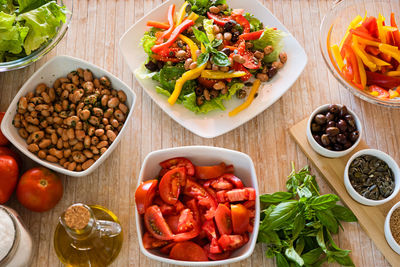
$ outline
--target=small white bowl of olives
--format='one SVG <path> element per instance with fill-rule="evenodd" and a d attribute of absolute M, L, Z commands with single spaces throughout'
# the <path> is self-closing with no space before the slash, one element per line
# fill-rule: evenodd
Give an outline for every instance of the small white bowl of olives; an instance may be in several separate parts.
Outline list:
<path fill-rule="evenodd" d="M 362 134 L 362 126 L 359 118 L 355 113 L 344 105 L 336 104 L 326 104 L 315 109 L 309 118 L 307 128 L 307 138 L 312 148 L 320 155 L 330 158 L 336 158 L 344 156 L 351 152 L 360 142 Z"/>

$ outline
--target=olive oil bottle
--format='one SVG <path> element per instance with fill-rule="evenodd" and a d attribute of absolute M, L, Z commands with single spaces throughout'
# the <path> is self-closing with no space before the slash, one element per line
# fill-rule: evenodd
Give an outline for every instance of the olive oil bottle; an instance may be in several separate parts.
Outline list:
<path fill-rule="evenodd" d="M 108 266 L 117 257 L 121 249 L 123 238 L 122 229 L 117 217 L 109 210 L 101 206 L 93 205 L 89 206 L 79 203 L 71 206 L 60 216 L 59 223 L 56 228 L 54 236 L 54 245 L 57 256 L 63 264 L 69 267 L 83 267 L 88 266 L 95 267 Z"/>

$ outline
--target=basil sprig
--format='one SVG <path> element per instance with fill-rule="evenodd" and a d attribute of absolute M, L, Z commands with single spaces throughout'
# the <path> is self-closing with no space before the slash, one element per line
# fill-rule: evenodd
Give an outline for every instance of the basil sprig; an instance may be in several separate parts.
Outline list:
<path fill-rule="evenodd" d="M 211 43 L 209 40 L 206 34 L 203 32 L 194 27 L 192 28 L 196 39 L 205 46 L 206 50 L 207 51 L 203 53 L 198 57 L 197 64 L 199 66 L 200 66 L 207 63 L 211 56 L 211 62 L 216 65 L 219 66 L 223 67 L 230 66 L 230 62 L 227 55 L 226 54 L 222 52 L 217 50 L 216 48 L 222 44 L 222 40 L 220 39 L 214 39 Z"/>
<path fill-rule="evenodd" d="M 258 241 L 267 244 L 266 256 L 271 258 L 276 257 L 276 262 L 278 267 L 302 266 L 319 266 L 325 262 L 336 262 L 344 266 L 355 266 L 349 255 L 350 250 L 344 250 L 338 247 L 333 240 L 332 234 L 337 234 L 341 226 L 340 221 L 353 222 L 358 221 L 355 216 L 348 208 L 335 204 L 340 200 L 338 196 L 331 194 L 321 195 L 314 176 L 312 176 L 307 165 L 297 173 L 292 163 L 292 171 L 288 178 L 286 185 L 288 191 L 261 195 L 260 200 L 263 206 L 261 213 L 261 220 Z"/>

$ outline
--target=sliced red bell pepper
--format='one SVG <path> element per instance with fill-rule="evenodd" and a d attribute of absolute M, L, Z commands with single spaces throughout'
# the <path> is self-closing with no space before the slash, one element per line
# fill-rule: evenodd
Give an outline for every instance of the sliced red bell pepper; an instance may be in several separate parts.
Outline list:
<path fill-rule="evenodd" d="M 245 33 L 239 36 L 240 39 L 245 40 L 258 40 L 261 36 L 263 34 L 264 30 L 260 30 L 260 31 L 251 32 L 249 33 Z"/>
<path fill-rule="evenodd" d="M 397 31 L 396 31 L 391 34 L 393 34 L 394 42 L 395 40 L 395 45 L 399 47 L 400 50 L 400 33 L 398 29 Z M 394 14 L 392 11 L 391 16 L 391 26 L 397 28 L 398 28 L 395 20 Z"/>
<path fill-rule="evenodd" d="M 345 64 L 343 68 L 342 72 L 346 79 L 351 82 L 354 80 L 354 73 L 352 64 L 349 52 L 349 46 L 345 45 L 344 44 L 343 49 L 345 54 L 344 59 L 345 57 Z"/>
<path fill-rule="evenodd" d="M 373 46 L 368 45 L 365 47 L 365 51 L 370 54 L 374 56 L 378 56 L 381 53 L 379 49 L 378 48 Z"/>
<path fill-rule="evenodd" d="M 242 15 L 244 11 L 235 9 L 232 13 L 232 18 L 239 24 L 243 27 L 243 33 L 249 33 L 250 31 L 250 24 L 248 20 Z"/>
<path fill-rule="evenodd" d="M 377 97 L 382 99 L 386 99 L 389 98 L 390 95 L 388 91 L 376 85 L 371 85 L 369 88 L 371 92 L 378 92 L 379 95 Z"/>
<path fill-rule="evenodd" d="M 242 71 L 246 72 L 246 75 L 240 77 L 240 78 L 242 81 L 246 81 L 250 79 L 252 75 L 242 64 L 235 62 L 233 65 L 233 69 L 236 71 Z"/>
<path fill-rule="evenodd" d="M 379 36 L 377 21 L 375 17 L 371 16 L 371 17 L 366 18 L 362 25 L 363 26 L 367 29 L 370 35 L 375 38 L 378 38 Z"/>
<path fill-rule="evenodd" d="M 208 18 L 213 20 L 215 24 L 219 25 L 220 26 L 224 26 L 227 22 L 231 20 L 233 18 L 230 16 L 223 16 L 211 13 L 212 12 L 207 12 L 207 14 Z"/>
<path fill-rule="evenodd" d="M 161 29 L 169 29 L 169 24 L 161 22 L 155 21 L 149 21 L 145 24 L 148 25 L 146 26 L 153 27 Z"/>
<path fill-rule="evenodd" d="M 165 48 L 169 47 L 175 42 L 179 35 L 181 33 L 194 24 L 194 21 L 190 20 L 184 20 L 180 25 L 175 28 L 171 34 L 171 35 L 167 41 L 163 43 L 158 45 L 154 45 L 151 49 L 154 53 L 157 53 Z"/>
<path fill-rule="evenodd" d="M 380 40 L 376 38 L 373 37 L 368 31 L 365 27 L 361 26 L 360 26 L 355 29 L 350 29 L 350 31 L 351 33 L 361 37 L 365 39 L 373 41 L 380 42 Z"/>
<path fill-rule="evenodd" d="M 387 89 L 392 89 L 398 86 L 400 86 L 400 78 L 392 77 L 382 74 L 375 72 L 366 71 L 367 77 L 367 85 L 374 85 Z"/>
<path fill-rule="evenodd" d="M 175 5 L 173 4 L 169 7 L 168 14 L 168 18 L 169 26 L 168 30 L 167 30 L 163 32 L 162 38 L 169 38 L 170 35 L 174 29 L 174 21 Z"/>
<path fill-rule="evenodd" d="M 340 53 L 343 59 L 344 57 L 345 59 L 345 49 L 343 49 L 347 46 L 351 46 L 352 40 L 352 35 L 350 32 L 344 42 L 342 47 Z"/>
<path fill-rule="evenodd" d="M 354 83 L 359 84 L 361 83 L 359 68 L 356 56 L 354 52 L 350 47 L 346 47 L 348 55 L 349 55 L 348 59 L 350 60 L 352 66 L 354 77 Z"/>

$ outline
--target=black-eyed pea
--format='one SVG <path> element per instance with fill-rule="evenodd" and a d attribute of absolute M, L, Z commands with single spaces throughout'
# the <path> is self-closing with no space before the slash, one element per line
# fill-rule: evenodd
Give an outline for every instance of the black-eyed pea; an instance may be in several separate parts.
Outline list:
<path fill-rule="evenodd" d="M 43 97 L 44 102 L 48 104 L 52 102 L 51 101 L 49 94 L 45 92 L 42 92 L 41 95 L 42 99 Z"/>
<path fill-rule="evenodd" d="M 103 155 L 107 150 L 107 148 L 106 147 L 102 147 L 100 150 L 100 155 Z"/>
<path fill-rule="evenodd" d="M 27 124 L 27 126 L 25 127 L 28 132 L 31 133 L 35 132 L 40 130 L 39 127 L 36 126 L 31 124 Z"/>
<path fill-rule="evenodd" d="M 50 115 L 50 111 L 48 110 L 43 110 L 40 112 L 42 116 L 47 117 L 51 116 Z"/>
<path fill-rule="evenodd" d="M 21 126 L 21 118 L 20 114 L 16 114 L 14 117 L 13 122 L 12 120 L 12 124 L 17 128 L 20 128 Z"/>
<path fill-rule="evenodd" d="M 40 150 L 40 152 L 39 150 L 37 154 L 39 158 L 44 159 L 45 159 L 47 155 L 45 151 L 44 150 Z"/>
<path fill-rule="evenodd" d="M 80 78 L 84 78 L 84 70 L 81 68 L 77 68 L 76 73 L 77 71 L 77 73 Z"/>
<path fill-rule="evenodd" d="M 82 171 L 82 165 L 81 164 L 77 164 L 76 169 L 75 170 L 79 172 Z"/>
<path fill-rule="evenodd" d="M 92 159 L 90 159 L 86 161 L 82 164 L 82 169 L 85 170 L 87 169 L 94 164 L 95 161 Z"/>
<path fill-rule="evenodd" d="M 94 108 L 93 109 L 93 114 L 98 117 L 102 117 L 103 115 L 103 110 L 100 108 L 96 108 L 98 107 Z"/>
<path fill-rule="evenodd" d="M 108 100 L 107 105 L 110 108 L 114 108 L 118 107 L 119 103 L 120 103 L 118 98 L 116 97 L 112 97 L 112 98 Z"/>
<path fill-rule="evenodd" d="M 78 130 L 82 130 L 83 128 L 83 124 L 80 120 L 79 122 L 77 122 L 75 129 Z"/>
<path fill-rule="evenodd" d="M 45 132 L 51 135 L 51 134 L 56 133 L 56 130 L 54 128 L 48 127 L 45 129 Z"/>
<path fill-rule="evenodd" d="M 95 135 L 98 137 L 102 136 L 103 134 L 104 136 L 104 130 L 102 129 L 96 129 L 95 131 Z"/>
<path fill-rule="evenodd" d="M 56 89 L 61 87 L 61 80 L 59 77 L 58 80 L 57 78 L 53 84 L 53 88 L 57 88 Z"/>
<path fill-rule="evenodd" d="M 110 87 L 111 86 L 111 82 L 110 81 L 107 77 L 104 76 L 99 79 L 100 84 L 106 87 Z"/>
<path fill-rule="evenodd" d="M 101 105 L 104 107 L 106 107 L 109 100 L 109 95 L 103 95 L 101 99 Z"/>
<path fill-rule="evenodd" d="M 21 97 L 18 103 L 18 108 L 26 110 L 28 107 L 28 102 L 26 97 Z"/>
<path fill-rule="evenodd" d="M 114 89 L 111 90 L 111 95 L 113 96 L 117 96 L 118 91 Z"/>
<path fill-rule="evenodd" d="M 40 123 L 38 118 L 34 118 L 31 116 L 27 116 L 26 119 L 27 122 L 31 124 L 38 125 L 40 124 L 38 123 Z"/>
<path fill-rule="evenodd" d="M 54 117 L 53 122 L 54 120 L 54 124 L 62 125 L 61 124 L 63 123 L 63 119 L 60 117 Z"/>
<path fill-rule="evenodd" d="M 76 151 L 72 153 L 72 157 L 74 161 L 78 163 L 82 163 L 86 161 L 87 158 L 86 157 L 83 153 Z"/>
<path fill-rule="evenodd" d="M 23 128 L 24 127 L 26 130 L 29 125 L 27 121 L 23 118 L 21 117 L 22 118 L 21 123 Z"/>
<path fill-rule="evenodd" d="M 118 107 L 124 114 L 127 114 L 129 110 L 127 106 L 124 104 L 120 103 Z"/>
<path fill-rule="evenodd" d="M 89 136 L 85 136 L 84 141 L 83 140 L 84 146 L 85 148 L 89 148 L 91 144 L 91 138 Z"/>
<path fill-rule="evenodd" d="M 77 140 L 79 141 L 83 141 L 85 139 L 85 135 L 86 136 L 84 131 L 82 130 L 75 130 L 75 135 Z"/>
<path fill-rule="evenodd" d="M 57 142 L 56 146 L 58 149 L 62 149 L 64 146 L 63 145 L 64 143 L 62 139 L 60 137 Z"/>
<path fill-rule="evenodd" d="M 28 111 L 26 109 L 22 109 L 18 108 L 17 111 L 19 114 L 24 114 Z"/>
<path fill-rule="evenodd" d="M 62 129 L 61 139 L 64 141 L 68 141 L 69 137 L 68 139 L 67 130 L 68 129 Z"/>
<path fill-rule="evenodd" d="M 67 99 L 69 96 L 69 92 L 67 90 L 63 90 L 60 97 L 62 98 L 60 99 Z"/>
<path fill-rule="evenodd" d="M 91 126 L 90 126 L 87 131 L 87 133 L 89 136 L 93 136 L 95 132 L 95 127 Z"/>
<path fill-rule="evenodd" d="M 124 103 L 127 99 L 127 97 L 125 93 L 123 92 L 125 91 L 119 90 L 117 94 L 118 98 L 119 98 L 120 102 Z"/>
<path fill-rule="evenodd" d="M 93 83 L 96 88 L 100 87 L 101 85 L 99 79 L 98 80 L 97 78 L 93 80 Z"/>
<path fill-rule="evenodd" d="M 44 102 L 44 101 L 42 97 L 33 97 L 30 101 L 34 104 L 36 105 L 41 104 L 45 103 Z"/>
<path fill-rule="evenodd" d="M 93 154 L 98 155 L 100 153 L 99 149 L 95 146 L 91 146 L 90 148 Z"/>
<path fill-rule="evenodd" d="M 96 155 L 92 158 L 96 161 L 100 158 L 100 155 Z"/>
<path fill-rule="evenodd" d="M 74 91 L 73 95 L 71 96 L 73 96 L 71 101 L 74 103 L 75 103 L 79 102 L 84 94 L 84 91 L 81 89 Z"/>
<path fill-rule="evenodd" d="M 51 141 L 50 139 L 44 139 L 39 143 L 39 147 L 42 149 L 44 149 L 50 146 L 52 142 Z"/>
<path fill-rule="evenodd" d="M 72 147 L 72 151 L 79 151 L 83 150 L 84 146 L 82 142 L 79 142 Z"/>
<path fill-rule="evenodd" d="M 57 144 L 58 138 L 56 133 L 52 133 L 50 139 L 52 144 L 55 145 Z"/>
<path fill-rule="evenodd" d="M 55 100 L 56 96 L 56 93 L 54 88 L 49 88 L 48 93 L 49 97 L 51 102 Z"/>
<path fill-rule="evenodd" d="M 109 120 L 106 118 L 102 118 L 102 124 L 104 125 L 108 125 L 109 124 Z"/>
<path fill-rule="evenodd" d="M 101 89 L 101 95 L 110 95 L 111 93 L 111 91 L 107 89 L 103 89 L 102 91 Z"/>
<path fill-rule="evenodd" d="M 28 150 L 29 151 L 33 153 L 35 153 L 39 151 L 39 146 L 37 144 L 33 143 L 31 144 L 29 144 L 27 148 Z"/>
<path fill-rule="evenodd" d="M 71 149 L 65 149 L 64 148 L 63 153 L 64 158 L 69 158 L 70 157 L 72 152 L 71 153 Z"/>
<path fill-rule="evenodd" d="M 107 141 L 108 139 L 109 138 L 105 135 L 103 135 L 98 138 L 102 141 Z"/>
<path fill-rule="evenodd" d="M 71 140 L 75 139 L 75 133 L 74 129 L 70 128 L 67 130 L 67 135 L 69 140 Z"/>
<path fill-rule="evenodd" d="M 45 91 L 47 87 L 46 84 L 42 83 L 38 85 L 37 86 L 35 90 L 36 95 L 38 96 L 42 95 L 40 94 Z"/>
<path fill-rule="evenodd" d="M 115 118 L 119 121 L 122 122 L 125 120 L 125 116 L 122 111 L 118 109 L 118 111 L 117 109 L 114 113 Z"/>
<path fill-rule="evenodd" d="M 100 119 L 94 116 L 90 116 L 89 120 L 88 121 L 89 123 L 95 126 L 98 126 L 100 122 L 99 120 Z"/>
<path fill-rule="evenodd" d="M 55 149 L 53 156 L 57 157 L 58 159 L 62 159 L 64 157 L 63 152 L 64 151 L 60 150 Z"/>
<path fill-rule="evenodd" d="M 33 142 L 33 134 L 30 134 L 28 138 L 26 140 L 27 145 L 28 144 L 32 144 Z"/>
<path fill-rule="evenodd" d="M 88 158 L 92 158 L 94 154 L 89 150 L 84 150 L 83 152 L 86 157 Z"/>
<path fill-rule="evenodd" d="M 49 105 L 45 104 L 38 104 L 40 105 L 36 105 L 35 108 L 36 111 L 40 111 L 47 110 L 49 109 Z"/>
<path fill-rule="evenodd" d="M 31 112 L 35 110 L 35 104 L 33 103 L 28 103 L 27 105 L 27 109 L 30 113 Z"/>
<path fill-rule="evenodd" d="M 41 127 L 46 129 L 49 125 L 47 121 L 45 120 L 44 120 L 40 122 L 40 125 Z"/>
<path fill-rule="evenodd" d="M 63 110 L 62 107 L 63 106 L 59 103 L 56 103 L 54 106 L 54 110 L 59 113 L 60 112 Z"/>
<path fill-rule="evenodd" d="M 103 115 L 105 118 L 109 118 L 113 115 L 114 111 L 114 109 L 112 108 L 108 108 L 104 113 L 104 115 Z"/>
<path fill-rule="evenodd" d="M 77 166 L 76 162 L 69 162 L 68 166 L 68 170 L 73 171 L 77 170 L 76 169 L 76 165 Z"/>
<path fill-rule="evenodd" d="M 93 81 L 93 75 L 91 71 L 87 69 L 85 71 L 84 69 L 83 75 L 83 79 L 86 81 Z"/>
<path fill-rule="evenodd" d="M 83 111 L 84 104 L 85 106 L 84 102 L 79 102 L 76 108 L 77 110 L 81 110 L 82 109 Z"/>
<path fill-rule="evenodd" d="M 48 117 L 45 118 L 45 120 L 49 123 L 47 124 L 51 124 L 50 125 L 54 123 L 54 117 L 50 116 Z"/>
<path fill-rule="evenodd" d="M 67 159 L 65 158 L 63 158 L 59 160 L 59 164 L 62 165 L 64 165 L 67 161 Z"/>
<path fill-rule="evenodd" d="M 33 111 L 32 111 L 29 113 L 31 117 L 36 118 L 38 117 L 39 113 L 35 110 Z M 24 115 L 24 116 L 27 115 L 28 117 L 27 113 L 25 114 Z"/>
<path fill-rule="evenodd" d="M 64 149 L 69 148 L 71 147 L 71 146 L 68 141 L 63 141 L 63 148 L 66 148 Z"/>
<path fill-rule="evenodd" d="M 116 134 L 111 130 L 107 130 L 106 134 L 109 140 L 112 142 L 116 139 Z"/>
<path fill-rule="evenodd" d="M 100 142 L 95 146 L 99 149 L 103 148 L 107 146 L 108 146 L 108 142 L 106 141 L 102 141 Z"/>
<path fill-rule="evenodd" d="M 91 139 L 91 144 L 96 146 L 99 142 L 99 138 L 97 136 L 93 136 Z"/>
<path fill-rule="evenodd" d="M 66 120 L 66 124 L 71 127 L 76 127 L 76 126 L 79 121 L 79 117 L 74 115 L 75 116 L 68 117 Z"/>
<path fill-rule="evenodd" d="M 28 92 L 25 97 L 26 97 L 29 102 L 34 96 L 34 93 L 32 92 Z"/>
<path fill-rule="evenodd" d="M 70 146 L 72 146 L 76 145 L 79 141 L 76 139 L 71 139 L 73 140 L 69 140 L 68 142 Z"/>
<path fill-rule="evenodd" d="M 71 78 L 72 83 L 77 86 L 80 84 L 79 77 L 79 76 L 75 74 L 75 76 L 74 74 Z"/>
<path fill-rule="evenodd" d="M 51 162 L 56 163 L 58 162 L 58 158 L 54 156 L 50 155 L 47 155 L 46 158 L 46 160 Z"/>
<path fill-rule="evenodd" d="M 44 132 L 42 131 L 36 131 L 31 134 L 33 135 L 32 140 L 35 144 L 36 143 L 41 140 L 44 136 Z"/>
<path fill-rule="evenodd" d="M 85 121 L 88 120 L 91 114 L 91 112 L 87 109 L 85 109 L 81 111 L 79 115 L 80 118 Z"/>

